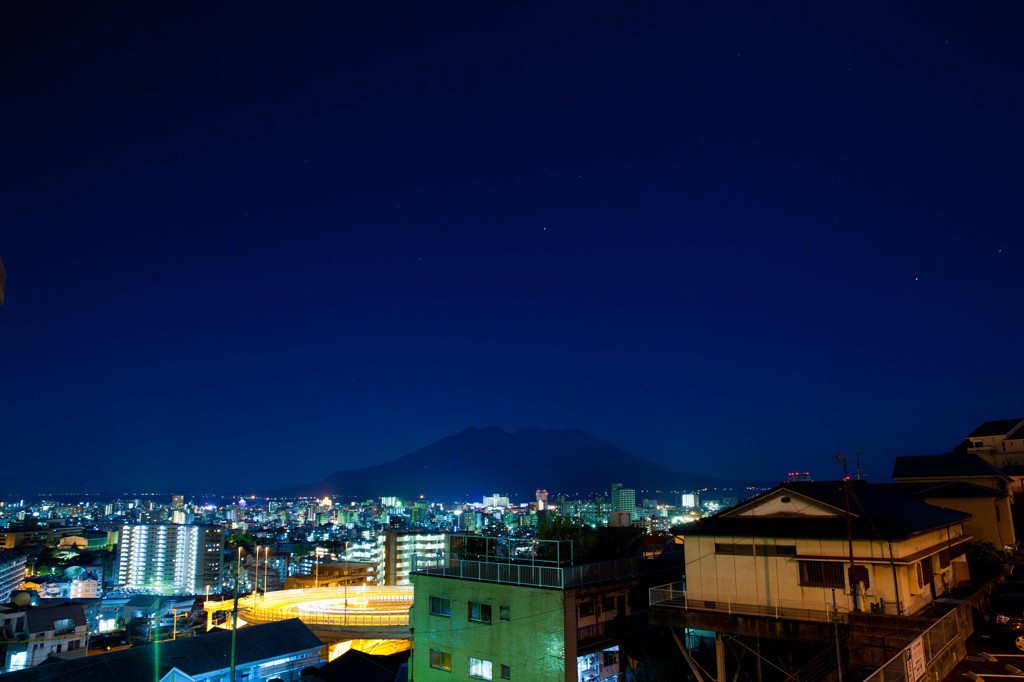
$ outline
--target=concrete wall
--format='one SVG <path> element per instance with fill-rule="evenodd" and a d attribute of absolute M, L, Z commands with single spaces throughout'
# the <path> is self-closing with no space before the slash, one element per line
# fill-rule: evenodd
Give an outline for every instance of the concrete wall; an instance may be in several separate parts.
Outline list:
<path fill-rule="evenodd" d="M 468 679 L 469 657 L 491 661 L 493 665 L 493 680 L 500 680 L 501 664 L 510 665 L 512 679 L 542 682 L 565 682 L 575 677 L 575 668 L 567 672 L 565 661 L 568 652 L 575 659 L 575 651 L 567 652 L 565 638 L 568 615 L 565 602 L 572 594 L 557 590 L 462 580 L 415 573 L 412 577 L 415 590 L 414 606 L 410 609 L 410 628 L 413 640 L 411 678 L 417 682 Z M 491 605 L 491 625 L 469 621 L 467 604 L 471 601 Z M 430 649 L 439 649 L 451 653 L 452 669 L 450 673 L 430 668 Z M 444 617 L 430 614 L 431 595 L 451 599 L 451 617 Z M 510 620 L 501 620 L 499 608 L 508 605 Z M 575 633 L 575 619 L 572 613 L 572 632 Z"/>

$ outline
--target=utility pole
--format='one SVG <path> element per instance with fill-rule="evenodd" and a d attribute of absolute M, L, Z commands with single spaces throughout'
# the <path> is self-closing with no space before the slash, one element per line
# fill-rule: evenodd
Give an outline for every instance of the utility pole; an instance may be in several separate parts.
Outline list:
<path fill-rule="evenodd" d="M 238 546 L 238 559 L 236 563 L 236 574 L 232 614 L 232 627 L 229 682 L 235 682 L 236 678 L 236 654 L 237 632 L 238 608 L 240 584 L 240 564 L 242 547 Z"/>
<path fill-rule="evenodd" d="M 842 462 L 843 470 L 843 485 L 849 557 L 849 567 L 848 574 L 853 602 L 853 610 L 861 612 L 861 597 L 857 572 L 855 566 L 852 529 L 852 517 L 850 509 L 850 479 L 847 469 L 847 458 L 841 455 L 841 451 L 837 451 L 836 458 L 837 463 Z"/>

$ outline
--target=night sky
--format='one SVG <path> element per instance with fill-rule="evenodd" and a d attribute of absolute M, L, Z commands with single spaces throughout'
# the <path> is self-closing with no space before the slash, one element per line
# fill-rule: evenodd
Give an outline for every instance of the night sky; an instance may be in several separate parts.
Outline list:
<path fill-rule="evenodd" d="M 1018 2 L 454 2 L 56 3 L 28 0 L 0 6 L 0 254 L 8 273 L 6 301 L 0 309 L 0 488 L 27 490 L 260 490 L 321 479 L 330 471 L 390 460 L 469 426 L 581 428 L 640 456 L 696 473 L 777 480 L 796 468 L 835 478 L 834 452 L 861 452 L 864 470 L 873 480 L 888 480 L 895 455 L 943 453 L 984 420 L 1024 416 L 1022 260 L 1024 256 L 1024 5 Z"/>

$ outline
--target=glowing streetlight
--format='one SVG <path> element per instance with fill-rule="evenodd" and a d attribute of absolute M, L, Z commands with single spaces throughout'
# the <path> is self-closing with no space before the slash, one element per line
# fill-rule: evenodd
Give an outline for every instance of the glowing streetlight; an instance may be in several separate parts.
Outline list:
<path fill-rule="evenodd" d="M 261 547 L 257 545 L 255 553 L 256 558 L 254 578 L 254 585 L 253 594 L 257 596 L 259 589 L 258 572 L 259 564 L 259 558 Z"/>
<path fill-rule="evenodd" d="M 266 549 L 264 563 L 264 590 L 263 595 L 264 600 L 267 592 L 268 581 L 267 580 L 268 576 L 269 558 L 269 545 Z"/>

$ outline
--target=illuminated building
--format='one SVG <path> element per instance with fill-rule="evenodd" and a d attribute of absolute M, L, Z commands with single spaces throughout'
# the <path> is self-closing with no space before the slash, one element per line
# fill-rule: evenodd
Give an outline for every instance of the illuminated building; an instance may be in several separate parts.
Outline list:
<path fill-rule="evenodd" d="M 377 565 L 375 585 L 410 585 L 409 575 L 415 556 L 419 566 L 434 565 L 442 561 L 447 553 L 449 536 L 445 533 L 397 532 L 393 531 L 374 537 L 356 541 L 351 544 L 346 553 L 346 558 L 350 561 L 370 563 Z"/>
<path fill-rule="evenodd" d="M 524 555 L 503 538 L 455 535 L 451 537 L 451 552 L 445 564 L 413 570 L 414 602 L 408 616 L 414 639 L 409 678 L 421 682 L 472 678 L 486 680 L 528 680 L 532 682 L 577 682 L 619 679 L 626 673 L 626 639 L 647 627 L 645 610 L 647 586 L 682 571 L 681 557 L 650 560 L 636 557 L 595 564 L 568 565 L 569 543 L 539 541 L 544 559 Z"/>
<path fill-rule="evenodd" d="M 927 504 L 908 495 L 901 484 L 869 484 L 864 481 L 786 482 L 729 510 L 687 525 L 685 532 L 686 578 L 651 590 L 651 624 L 715 632 L 719 679 L 728 679 L 733 671 L 726 669 L 727 640 L 772 642 L 760 650 L 780 660 L 763 659 L 772 664 L 802 665 L 825 649 L 843 642 L 850 665 L 878 667 L 893 656 L 886 638 L 876 636 L 883 615 L 888 628 L 906 631 L 906 643 L 914 639 L 925 626 L 921 624 L 938 598 L 971 582 L 965 553 L 970 536 L 964 531 L 969 514 Z M 898 622 L 904 616 L 914 616 L 917 624 Z"/>
<path fill-rule="evenodd" d="M 107 682 L 111 680 L 157 680 L 161 682 L 227 680 L 231 670 L 230 662 L 232 633 L 226 630 L 209 633 L 201 637 L 184 637 L 163 641 L 157 646 L 135 646 L 93 657 L 47 662 L 45 680 L 75 680 L 79 682 Z M 306 668 L 319 668 L 327 660 L 327 648 L 298 618 L 238 628 L 236 643 L 237 678 L 257 682 L 272 680 L 297 680 Z M 16 675 L 10 679 L 38 679 L 42 677 Z"/>
<path fill-rule="evenodd" d="M 26 556 L 18 552 L 10 552 L 0 551 L 0 604 L 9 602 L 11 592 L 20 589 L 25 578 L 26 564 Z"/>
<path fill-rule="evenodd" d="M 537 489 L 535 495 L 536 495 L 537 509 L 542 510 L 547 507 L 549 494 L 546 489 Z"/>
<path fill-rule="evenodd" d="M 611 512 L 625 512 L 629 513 L 631 521 L 636 519 L 636 512 L 635 489 L 622 488 L 621 484 L 615 482 L 611 489 Z"/>
<path fill-rule="evenodd" d="M 0 607 L 0 622 L 6 639 L 0 646 L 0 652 L 3 656 L 1 672 L 13 674 L 42 663 L 54 653 L 63 660 L 84 658 L 87 654 L 88 628 L 84 608 L 80 603 L 49 606 L 12 606 Z M 20 679 L 19 674 L 9 679 Z"/>
<path fill-rule="evenodd" d="M 415 555 L 419 567 L 439 565 L 447 554 L 449 535 L 442 533 L 406 533 L 388 532 L 385 537 L 384 568 L 384 585 L 411 585 L 409 577 Z"/>
<path fill-rule="evenodd" d="M 509 499 L 507 496 L 503 496 L 496 492 L 493 496 L 484 496 L 482 500 L 483 507 L 498 507 L 505 508 L 509 506 Z"/>
<path fill-rule="evenodd" d="M 158 593 L 203 594 L 207 585 L 219 592 L 224 571 L 223 566 L 224 528 L 214 526 L 160 524 L 124 525 L 121 530 L 117 564 L 117 584 L 124 587 Z"/>

